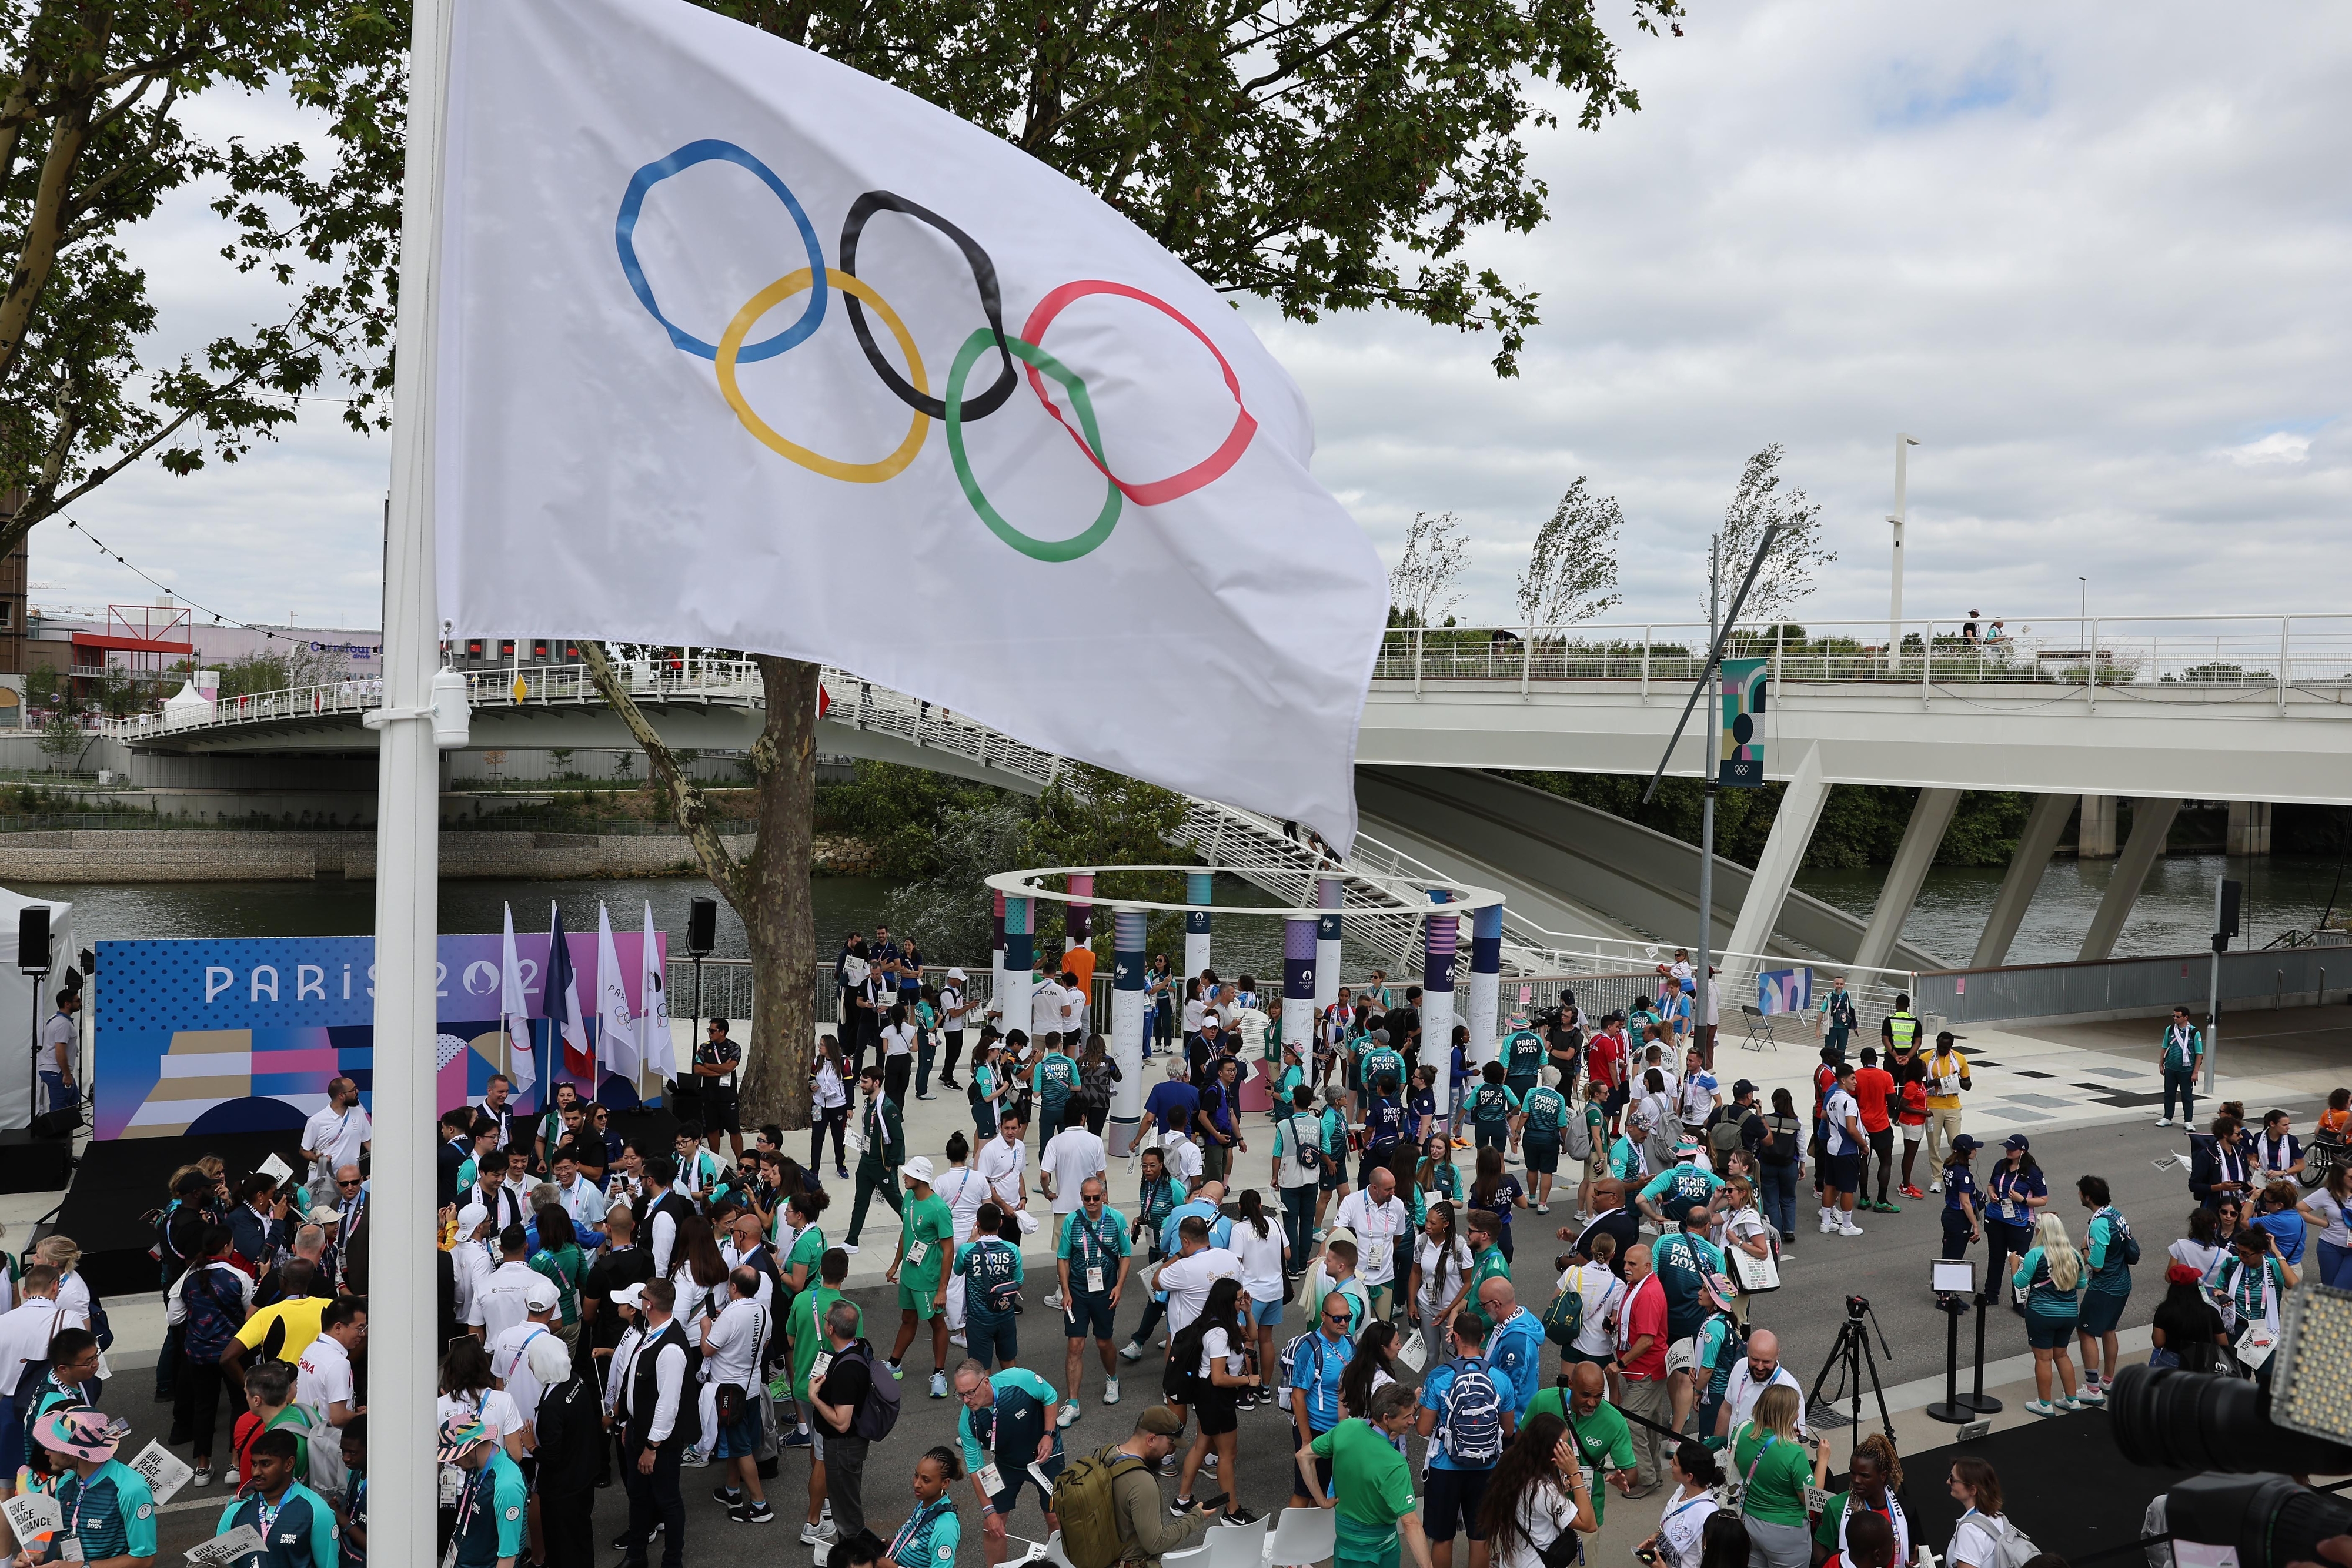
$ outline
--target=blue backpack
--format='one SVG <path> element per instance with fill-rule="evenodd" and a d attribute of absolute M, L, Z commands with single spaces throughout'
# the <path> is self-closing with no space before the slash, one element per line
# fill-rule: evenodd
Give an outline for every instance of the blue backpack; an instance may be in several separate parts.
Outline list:
<path fill-rule="evenodd" d="M 221 1286 L 215 1283 L 215 1270 L 201 1262 L 189 1270 L 182 1285 L 182 1298 L 187 1309 L 183 1353 L 194 1363 L 216 1364 L 242 1324 L 247 1314 L 241 1291 L 231 1285 L 231 1293 L 224 1296 Z"/>
<path fill-rule="evenodd" d="M 1445 1396 L 1446 1411 L 1440 1428 L 1446 1453 L 1461 1465 L 1471 1469 L 1490 1466 L 1498 1460 L 1503 1448 L 1501 1401 L 1494 1378 L 1484 1360 L 1460 1356 L 1448 1364 L 1454 1373 Z"/>

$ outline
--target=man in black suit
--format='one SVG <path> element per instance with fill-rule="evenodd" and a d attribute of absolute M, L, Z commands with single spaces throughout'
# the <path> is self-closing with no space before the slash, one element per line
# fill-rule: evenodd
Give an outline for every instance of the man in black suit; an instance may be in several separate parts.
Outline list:
<path fill-rule="evenodd" d="M 1597 1216 L 1579 1231 L 1561 1227 L 1557 1233 L 1560 1240 L 1573 1240 L 1578 1253 L 1589 1260 L 1591 1255 L 1590 1245 L 1591 1237 L 1606 1232 L 1616 1239 L 1616 1249 L 1610 1265 L 1612 1271 L 1623 1278 L 1627 1252 L 1640 1241 L 1640 1217 L 1625 1206 L 1625 1186 L 1612 1177 L 1603 1177 L 1591 1183 L 1591 1203 Z"/>
<path fill-rule="evenodd" d="M 443 1142 L 436 1152 L 437 1202 L 442 1207 L 455 1205 L 460 1167 L 473 1156 L 472 1134 L 473 1110 L 469 1107 L 460 1107 L 443 1113 L 438 1120 Z"/>

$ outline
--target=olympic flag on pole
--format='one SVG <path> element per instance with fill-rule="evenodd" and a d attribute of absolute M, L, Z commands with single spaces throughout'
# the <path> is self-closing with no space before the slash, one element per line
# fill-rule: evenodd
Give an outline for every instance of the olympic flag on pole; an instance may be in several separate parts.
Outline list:
<path fill-rule="evenodd" d="M 1343 850 L 1353 838 L 1355 734 L 1388 603 L 1384 572 L 1366 536 L 1308 474 L 1312 428 L 1301 393 L 1224 298 L 1112 208 L 997 136 L 835 62 L 678 0 L 458 0 L 450 68 L 435 467 L 440 608 L 458 636 L 512 631 L 736 648 L 835 663 L 1057 752 L 1171 787 L 1310 823 Z"/>

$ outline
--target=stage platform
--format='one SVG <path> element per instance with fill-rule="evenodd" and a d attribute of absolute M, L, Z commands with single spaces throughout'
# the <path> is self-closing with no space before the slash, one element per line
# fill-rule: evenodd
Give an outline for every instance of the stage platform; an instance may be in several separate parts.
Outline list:
<path fill-rule="evenodd" d="M 1915 1541 L 1930 1545 L 1941 1555 L 1960 1511 L 1948 1488 L 1953 1460 L 1968 1456 L 1991 1463 L 2002 1485 L 2005 1514 L 2043 1551 L 2078 1564 L 2095 1553 L 2116 1552 L 2102 1560 L 2112 1568 L 2137 1568 L 2139 1559 L 2125 1551 L 2137 1542 L 2145 1511 L 2151 1498 L 2195 1472 L 2146 1469 L 2129 1464 L 2115 1446 L 2111 1418 L 2103 1408 L 1999 1430 L 1979 1439 L 1903 1455 L 1904 1501 Z"/>

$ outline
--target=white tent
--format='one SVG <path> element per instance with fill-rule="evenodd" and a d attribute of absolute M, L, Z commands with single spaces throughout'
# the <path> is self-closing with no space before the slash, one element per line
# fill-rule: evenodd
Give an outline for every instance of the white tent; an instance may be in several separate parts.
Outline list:
<path fill-rule="evenodd" d="M 21 911 L 44 904 L 49 909 L 49 974 L 47 977 L 21 973 L 13 961 L 0 964 L 0 1131 L 26 1128 L 34 1112 L 34 1052 L 38 1044 L 40 1028 L 55 1010 L 52 998 L 67 967 L 78 964 L 69 904 L 34 898 L 0 887 L 0 956 L 13 958 Z M 88 1086 L 88 1061 L 77 1067 L 77 1083 Z"/>

